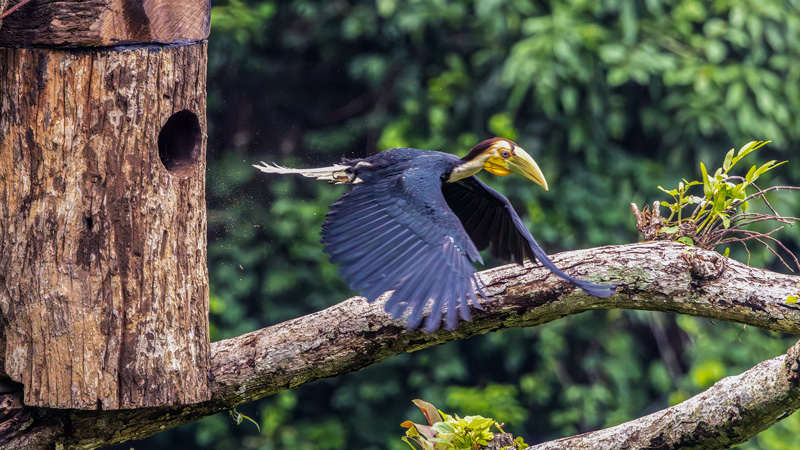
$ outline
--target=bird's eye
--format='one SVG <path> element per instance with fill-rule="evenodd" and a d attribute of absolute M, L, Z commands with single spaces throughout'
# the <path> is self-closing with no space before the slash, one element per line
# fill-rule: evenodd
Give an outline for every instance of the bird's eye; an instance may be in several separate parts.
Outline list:
<path fill-rule="evenodd" d="M 511 154 L 507 151 L 502 151 L 501 156 L 504 158 L 508 158 L 510 155 Z"/>

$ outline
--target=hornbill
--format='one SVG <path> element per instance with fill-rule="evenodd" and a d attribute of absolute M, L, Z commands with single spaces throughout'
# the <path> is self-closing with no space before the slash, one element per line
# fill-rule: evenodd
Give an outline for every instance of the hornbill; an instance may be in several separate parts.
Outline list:
<path fill-rule="evenodd" d="M 605 298 L 615 293 L 616 286 L 594 284 L 572 277 L 556 267 L 532 236 L 505 197 L 482 182 L 475 176 L 482 168 L 495 175 L 520 174 L 547 190 L 547 182 L 538 166 L 528 153 L 511 141 L 503 138 L 492 138 L 475 145 L 463 159 L 446 153 L 408 148 L 393 148 L 364 159 L 344 159 L 341 164 L 317 169 L 294 169 L 262 163 L 254 166 L 267 173 L 298 174 L 334 183 L 348 183 L 354 186 L 332 205 L 322 226 L 321 241 L 332 262 L 340 266 L 339 271 L 344 280 L 371 302 L 387 291 L 394 290 L 384 308 L 397 319 L 410 309 L 408 328 L 415 329 L 421 325 L 426 307 L 432 302 L 431 310 L 425 319 L 425 331 L 432 332 L 438 329 L 445 314 L 445 329 L 452 330 L 458 323 L 457 311 L 464 320 L 471 320 L 469 303 L 480 309 L 475 290 L 485 298 L 473 262 L 483 263 L 479 251 L 491 246 L 491 256 L 520 264 L 526 259 L 539 261 L 553 273 L 571 282 L 593 296 Z"/>

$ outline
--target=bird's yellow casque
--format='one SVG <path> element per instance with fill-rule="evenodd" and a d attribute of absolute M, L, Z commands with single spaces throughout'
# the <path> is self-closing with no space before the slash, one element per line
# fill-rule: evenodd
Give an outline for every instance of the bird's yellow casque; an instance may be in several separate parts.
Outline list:
<path fill-rule="evenodd" d="M 393 148 L 364 159 L 343 160 L 341 164 L 317 169 L 294 169 L 264 164 L 254 166 L 265 172 L 298 174 L 334 183 L 349 183 L 354 187 L 333 204 L 323 226 L 322 241 L 331 261 L 341 266 L 339 272 L 348 284 L 372 302 L 389 290 L 394 291 L 387 300 L 385 310 L 397 318 L 409 313 L 407 327 L 418 328 L 424 322 L 426 332 L 434 332 L 445 319 L 445 328 L 454 329 L 459 318 L 471 320 L 470 305 L 482 310 L 475 292 L 486 298 L 473 263 L 484 263 L 478 251 L 491 247 L 491 254 L 496 258 L 521 264 L 526 259 L 537 260 L 555 274 L 571 282 L 592 296 L 609 297 L 615 293 L 616 286 L 594 284 L 568 275 L 555 266 L 524 225 L 506 198 L 474 176 L 482 170 L 501 176 L 517 173 L 547 190 L 548 186 L 542 171 L 530 155 L 509 139 L 493 138 L 479 143 L 463 158 L 444 153 L 407 148 Z M 423 317 L 428 305 L 431 313 Z"/>

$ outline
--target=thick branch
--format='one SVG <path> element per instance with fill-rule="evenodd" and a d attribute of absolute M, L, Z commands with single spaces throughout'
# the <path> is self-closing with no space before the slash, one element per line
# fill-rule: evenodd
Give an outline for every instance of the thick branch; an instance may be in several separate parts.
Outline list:
<path fill-rule="evenodd" d="M 785 354 L 761 363 L 741 374 L 723 379 L 707 390 L 677 405 L 614 427 L 548 442 L 531 447 L 536 450 L 558 450 L 567 448 L 596 449 L 630 449 L 637 448 L 660 449 L 726 449 L 743 442 L 791 414 L 800 407 L 800 371 L 800 340 Z"/>
<path fill-rule="evenodd" d="M 209 402 L 179 407 L 100 412 L 78 412 L 38 411 L 40 419 L 33 424 L 34 430 L 59 428 L 63 443 L 69 448 L 88 448 L 142 437 L 266 396 L 312 381 L 357 370 L 397 354 L 414 351 L 451 340 L 464 338 L 504 328 L 533 326 L 592 309 L 607 308 L 639 309 L 680 313 L 743 323 L 771 330 L 800 334 L 800 307 L 784 302 L 787 296 L 796 292 L 800 277 L 783 275 L 747 266 L 714 253 L 674 243 L 661 242 L 599 248 L 555 255 L 555 263 L 572 274 L 597 281 L 618 283 L 620 294 L 608 299 L 589 297 L 541 267 L 504 266 L 481 273 L 492 299 L 483 303 L 486 311 L 473 311 L 474 319 L 451 332 L 443 330 L 433 334 L 403 329 L 403 321 L 393 320 L 383 313 L 380 302 L 371 305 L 359 298 L 350 298 L 326 310 L 212 344 L 212 398 Z M 777 420 L 785 411 L 772 411 L 771 419 L 758 418 L 761 424 Z M 767 362 L 765 367 L 778 371 L 777 363 Z M 739 411 L 742 420 L 753 420 L 751 416 Z M 754 387 L 769 391 L 762 382 Z M 792 403 L 787 408 L 792 410 L 798 407 Z M 797 396 L 796 382 L 792 395 Z"/>

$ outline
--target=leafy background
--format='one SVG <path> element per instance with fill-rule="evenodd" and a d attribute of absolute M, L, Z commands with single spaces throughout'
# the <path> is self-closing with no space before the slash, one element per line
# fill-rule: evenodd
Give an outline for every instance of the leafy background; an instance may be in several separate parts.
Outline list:
<path fill-rule="evenodd" d="M 340 157 L 362 157 L 390 147 L 407 146 L 464 154 L 476 142 L 495 135 L 513 139 L 533 155 L 549 180 L 548 193 L 517 177 L 481 177 L 509 197 L 547 252 L 631 242 L 638 240 L 630 207 L 667 199 L 656 186 L 675 186 L 681 178 L 698 179 L 700 160 L 713 171 L 728 150 L 751 140 L 774 140 L 745 165 L 789 159 L 767 182 L 796 185 L 800 175 L 796 145 L 800 137 L 800 0 L 642 0 L 478 0 L 332 0 L 213 0 L 209 58 L 208 202 L 212 340 L 223 339 L 322 309 L 352 295 L 322 251 L 318 234 L 326 209 L 345 189 L 304 179 L 264 176 L 250 166 L 260 160 L 305 167 L 335 163 Z M 795 337 L 690 317 L 631 311 L 593 311 L 530 329 L 503 331 L 396 357 L 361 371 L 313 383 L 237 408 L 261 424 L 261 433 L 245 421 L 238 427 L 225 413 L 118 448 L 289 449 L 402 449 L 402 420 L 424 420 L 410 400 L 421 397 L 449 413 L 485 415 L 506 423 L 505 429 L 533 443 L 617 424 L 681 401 L 788 348 Z M 800 446 L 800 415 L 795 414 L 743 445 L 741 449 L 793 449 Z M 749 263 L 787 272 L 767 250 L 750 245 Z M 781 212 L 797 215 L 800 196 L 780 193 L 768 197 Z M 793 250 L 799 249 L 796 229 L 779 236 Z M 744 247 L 735 246 L 730 256 L 746 262 Z"/>

